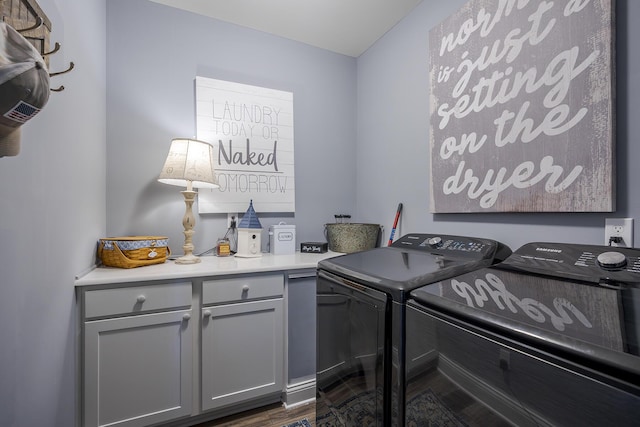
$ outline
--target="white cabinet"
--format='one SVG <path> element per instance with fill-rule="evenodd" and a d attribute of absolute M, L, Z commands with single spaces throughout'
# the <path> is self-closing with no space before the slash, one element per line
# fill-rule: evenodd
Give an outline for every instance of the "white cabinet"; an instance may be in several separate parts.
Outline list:
<path fill-rule="evenodd" d="M 167 263 L 133 269 L 97 268 L 76 281 L 78 332 L 78 410 L 75 427 L 103 427 L 182 426 L 210 420 L 279 401 L 288 393 L 287 374 L 294 380 L 291 402 L 305 400 L 310 389 L 315 394 L 314 344 L 315 270 L 318 261 L 334 254 L 297 254 L 293 256 L 264 254 L 258 259 L 235 259 L 231 257 L 202 257 L 200 263 L 187 266 Z M 295 330 L 288 336 L 285 321 L 289 293 L 293 310 L 288 325 Z M 291 344 L 305 348 L 286 350 L 287 336 Z M 288 277 L 288 295 L 285 291 L 285 276 Z"/>
<path fill-rule="evenodd" d="M 192 294 L 190 282 L 81 291 L 80 296 L 84 310 L 82 328 L 83 370 L 82 375 L 83 397 L 82 427 L 112 426 L 131 427 L 145 426 L 190 415 L 192 410 L 192 395 L 193 323 L 191 306 Z"/>
<path fill-rule="evenodd" d="M 202 388 L 201 405 L 203 411 L 217 409 L 267 396 L 275 396 L 274 401 L 279 401 L 284 381 L 284 340 L 283 301 L 284 276 L 281 274 L 253 275 L 207 281 L 203 282 L 202 303 L 202 338 L 201 361 Z"/>

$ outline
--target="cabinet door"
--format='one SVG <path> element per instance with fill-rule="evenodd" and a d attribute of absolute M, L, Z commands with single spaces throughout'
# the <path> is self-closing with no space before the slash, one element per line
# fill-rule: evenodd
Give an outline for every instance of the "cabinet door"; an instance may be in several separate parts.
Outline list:
<path fill-rule="evenodd" d="M 192 414 L 192 345 L 191 310 L 177 311 L 85 322 L 84 329 L 84 427 L 123 426 L 131 427 L 144 426 Z"/>
<path fill-rule="evenodd" d="M 283 385 L 283 298 L 224 305 L 203 309 L 202 336 L 202 409 L 207 410 L 221 407 L 282 391 Z"/>

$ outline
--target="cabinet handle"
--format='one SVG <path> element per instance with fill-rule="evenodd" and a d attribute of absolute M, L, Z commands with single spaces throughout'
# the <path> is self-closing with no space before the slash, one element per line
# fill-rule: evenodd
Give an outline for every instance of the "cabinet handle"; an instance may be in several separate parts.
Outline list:
<path fill-rule="evenodd" d="M 189 313 L 185 313 L 182 317 L 183 320 L 186 321 L 190 320 L 191 316 Z"/>
<path fill-rule="evenodd" d="M 203 312 L 203 316 L 206 318 L 210 317 L 212 314 L 210 310 L 206 310 Z"/>
<path fill-rule="evenodd" d="M 242 291 L 243 293 L 248 292 L 250 288 L 249 285 L 245 285 L 242 287 Z"/>
<path fill-rule="evenodd" d="M 142 303 L 146 301 L 146 297 L 143 295 L 139 295 L 136 299 L 136 300 L 138 303 Z"/>

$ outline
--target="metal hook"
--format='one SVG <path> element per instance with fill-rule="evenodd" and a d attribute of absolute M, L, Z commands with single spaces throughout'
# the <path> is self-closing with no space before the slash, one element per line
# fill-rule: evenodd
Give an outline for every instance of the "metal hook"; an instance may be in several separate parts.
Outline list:
<path fill-rule="evenodd" d="M 73 62 L 70 62 L 69 68 L 66 70 L 60 72 L 50 73 L 49 76 L 51 77 L 67 73 L 74 69 L 74 65 L 75 66 Z"/>
<path fill-rule="evenodd" d="M 37 29 L 42 26 L 43 22 L 44 22 L 42 18 L 40 16 L 36 16 L 36 23 L 32 26 L 27 28 L 21 29 L 16 29 L 16 31 L 20 33 L 29 31 Z"/>
<path fill-rule="evenodd" d="M 54 49 L 48 52 L 42 54 L 43 57 L 46 56 L 56 53 L 61 47 L 60 43 L 56 42 L 54 46 Z"/>
<path fill-rule="evenodd" d="M 60 92 L 64 90 L 66 88 L 63 86 L 61 86 L 57 88 L 50 88 L 50 91 L 55 92 Z"/>

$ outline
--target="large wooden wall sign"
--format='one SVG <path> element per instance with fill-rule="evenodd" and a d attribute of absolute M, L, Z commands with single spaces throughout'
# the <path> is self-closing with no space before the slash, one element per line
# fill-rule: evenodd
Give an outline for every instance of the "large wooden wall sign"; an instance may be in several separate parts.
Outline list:
<path fill-rule="evenodd" d="M 196 106 L 197 138 L 210 143 L 215 147 L 216 159 L 215 169 L 220 187 L 212 190 L 200 189 L 198 199 L 199 213 L 230 213 L 245 212 L 251 200 L 256 212 L 295 212 L 294 136 L 293 125 L 293 94 L 289 92 L 196 76 Z"/>
<path fill-rule="evenodd" d="M 429 32 L 430 73 L 430 120 L 431 212 L 610 212 L 615 210 L 614 119 L 613 0 L 530 1 L 526 0 L 472 0 Z"/>

